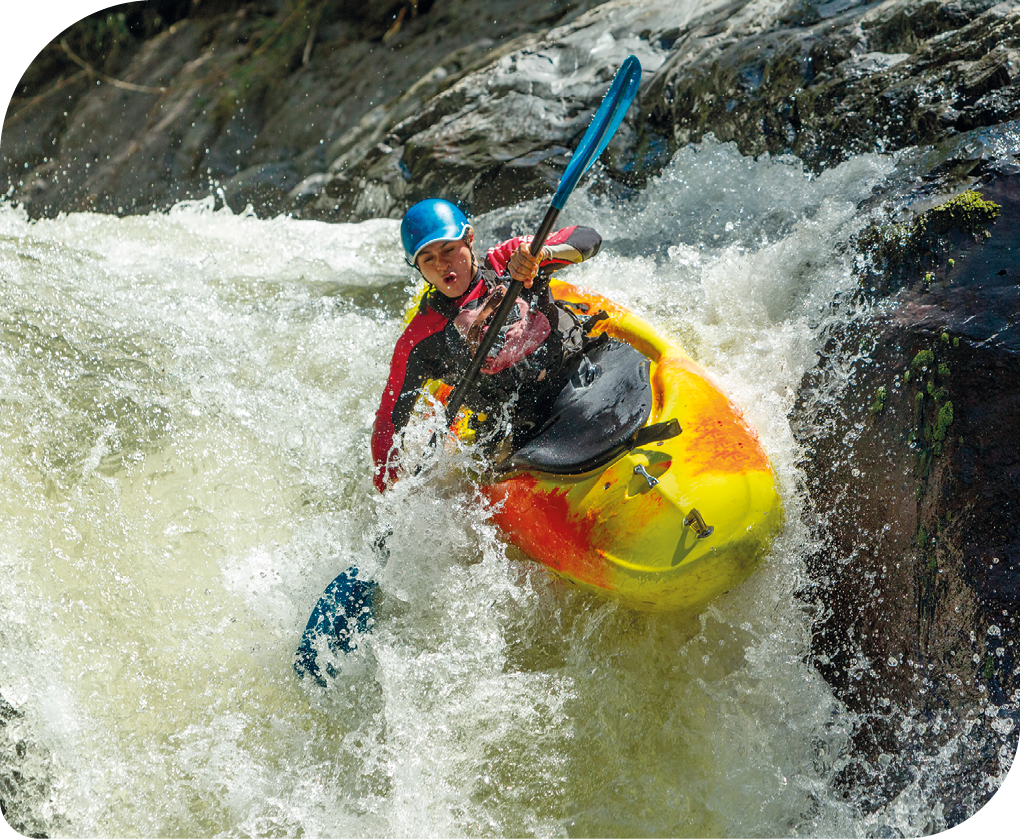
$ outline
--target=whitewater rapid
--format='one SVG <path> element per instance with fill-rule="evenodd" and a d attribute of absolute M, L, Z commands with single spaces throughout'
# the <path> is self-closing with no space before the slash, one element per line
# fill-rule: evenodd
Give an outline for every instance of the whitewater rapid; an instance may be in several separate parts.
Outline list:
<path fill-rule="evenodd" d="M 634 309 L 707 367 L 757 430 L 778 476 L 786 513 L 785 529 L 755 575 L 697 615 L 649 617 L 567 587 L 505 545 L 454 451 L 428 480 L 407 478 L 384 497 L 372 489 L 368 437 L 393 347 L 417 283 L 402 260 L 395 220 L 346 225 L 232 214 L 215 197 L 137 218 L 76 214 L 34 222 L 9 204 L 0 206 L 0 691 L 16 715 L 5 726 L 25 782 L 15 803 L 25 823 L 51 836 L 711 836 L 915 836 L 945 827 L 940 807 L 915 784 L 877 813 L 836 790 L 854 720 L 810 664 L 810 616 L 797 596 L 811 544 L 797 445 L 787 421 L 802 375 L 816 363 L 821 330 L 856 286 L 845 244 L 861 223 L 859 206 L 896 166 L 889 156 L 863 155 L 817 177 L 793 160 L 745 159 L 731 146 L 710 141 L 681 150 L 659 179 L 625 202 L 578 189 L 561 222 L 593 225 L 606 240 L 598 258 L 561 274 Z M 383 594 L 377 628 L 324 691 L 298 680 L 290 666 L 304 621 L 326 583 L 352 562 L 379 579 Z M 544 209 L 540 202 L 474 219 L 481 245 L 533 230 Z M 389 561 L 382 565 L 371 543 L 389 529 Z"/>

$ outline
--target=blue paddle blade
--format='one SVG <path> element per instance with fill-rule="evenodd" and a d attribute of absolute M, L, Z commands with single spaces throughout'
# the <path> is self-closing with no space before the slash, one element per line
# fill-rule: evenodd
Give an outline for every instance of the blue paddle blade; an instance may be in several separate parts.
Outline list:
<path fill-rule="evenodd" d="M 570 160 L 551 203 L 557 210 L 561 210 L 580 178 L 605 149 L 615 133 L 638 90 L 641 77 L 641 64 L 632 54 L 622 64 L 586 132 Z"/>
<path fill-rule="evenodd" d="M 357 579 L 357 567 L 351 566 L 335 578 L 325 590 L 312 612 L 305 629 L 293 665 L 299 676 L 311 675 L 320 686 L 326 686 L 323 670 L 332 678 L 337 672 L 326 656 L 325 667 L 319 667 L 319 655 L 327 650 L 335 657 L 353 651 L 357 646 L 358 635 L 371 631 L 375 595 L 378 589 L 378 583 Z"/>

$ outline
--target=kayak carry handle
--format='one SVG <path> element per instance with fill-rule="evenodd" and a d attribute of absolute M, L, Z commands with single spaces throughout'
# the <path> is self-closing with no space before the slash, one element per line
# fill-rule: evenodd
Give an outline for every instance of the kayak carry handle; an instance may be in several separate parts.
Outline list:
<path fill-rule="evenodd" d="M 697 539 L 704 539 L 711 535 L 714 531 L 714 527 L 707 525 L 704 519 L 700 513 L 696 508 L 692 508 L 684 520 L 684 525 L 692 527 L 697 535 Z"/>
<path fill-rule="evenodd" d="M 628 451 L 654 442 L 660 442 L 671 439 L 681 433 L 682 429 L 677 419 L 673 418 L 669 420 L 642 427 L 637 431 L 632 440 L 628 442 Z"/>

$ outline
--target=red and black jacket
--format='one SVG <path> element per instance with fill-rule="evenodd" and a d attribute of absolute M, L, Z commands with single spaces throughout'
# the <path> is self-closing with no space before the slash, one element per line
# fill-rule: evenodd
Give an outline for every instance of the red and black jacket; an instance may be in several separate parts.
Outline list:
<path fill-rule="evenodd" d="M 511 255 L 525 238 L 517 237 L 490 249 L 466 293 L 454 300 L 433 289 L 424 298 L 395 347 L 388 379 L 374 423 L 371 445 L 376 469 L 374 480 L 380 492 L 396 478 L 395 438 L 409 421 L 424 384 L 431 379 L 457 384 L 466 370 L 472 357 L 467 328 L 473 320 L 490 311 L 485 302 L 500 285 L 506 285 L 505 273 Z M 531 289 L 523 289 L 517 309 L 528 321 L 542 324 L 541 330 L 519 338 L 514 332 L 516 315 L 512 311 L 502 335 L 464 405 L 476 411 L 509 404 L 516 406 L 514 423 L 519 428 L 540 417 L 543 409 L 562 387 L 564 362 L 580 351 L 583 338 L 576 318 L 553 300 L 548 283 L 548 274 L 565 265 L 577 263 L 596 255 L 601 245 L 601 236 L 590 228 L 574 226 L 551 233 L 545 244 L 552 256 L 541 263 L 540 273 Z M 512 345 L 515 341 L 524 342 L 517 355 L 500 351 L 500 345 Z M 510 364 L 500 358 L 516 359 Z"/>

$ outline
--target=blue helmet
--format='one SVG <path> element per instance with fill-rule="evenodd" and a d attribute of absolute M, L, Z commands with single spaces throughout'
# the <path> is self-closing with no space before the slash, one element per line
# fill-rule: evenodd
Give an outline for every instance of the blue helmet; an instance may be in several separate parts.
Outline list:
<path fill-rule="evenodd" d="M 405 213 L 401 225 L 401 237 L 407 260 L 413 267 L 421 250 L 431 243 L 439 241 L 453 241 L 462 238 L 469 227 L 468 220 L 462 211 L 450 202 L 440 199 L 427 199 L 415 204 Z"/>

